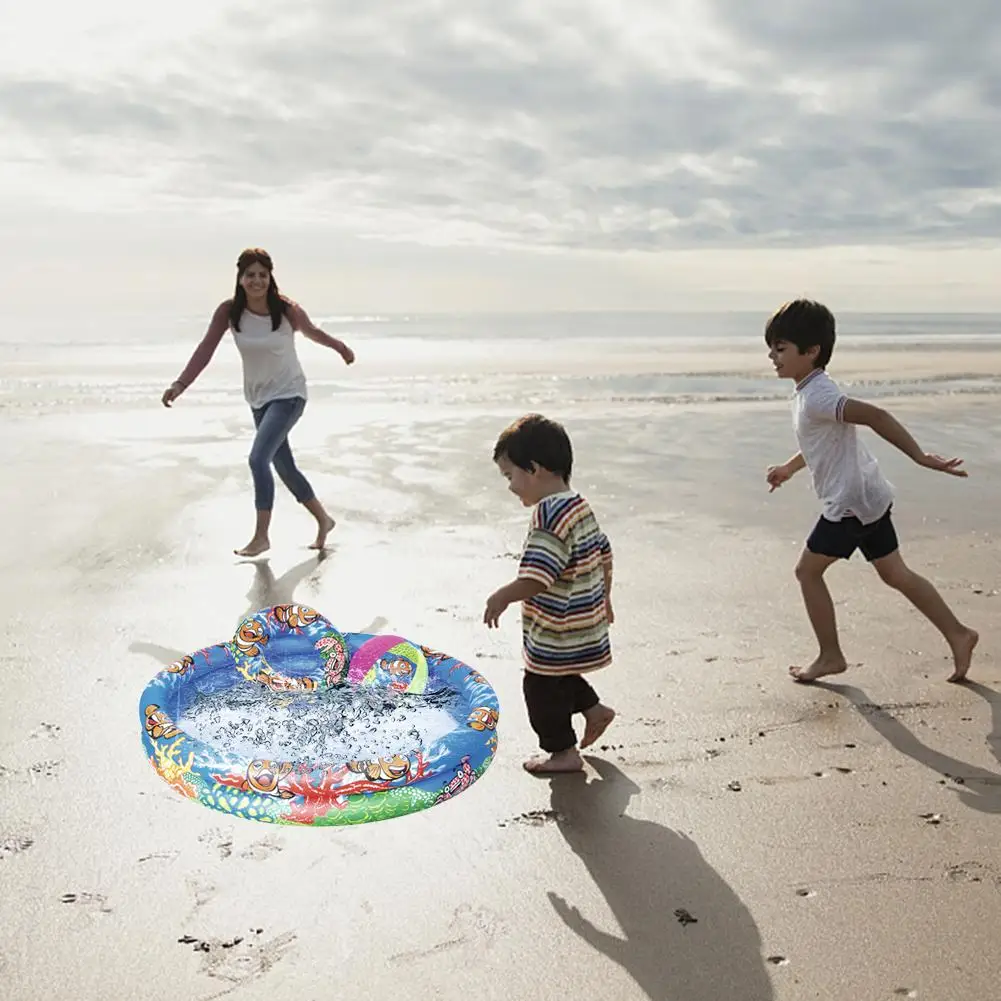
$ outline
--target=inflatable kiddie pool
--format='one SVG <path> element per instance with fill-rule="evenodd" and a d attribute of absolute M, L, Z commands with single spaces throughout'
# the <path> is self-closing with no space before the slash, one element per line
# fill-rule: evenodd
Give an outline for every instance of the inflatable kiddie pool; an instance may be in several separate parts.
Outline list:
<path fill-rule="evenodd" d="M 387 819 L 442 803 L 468 788 L 486 771 L 497 749 L 498 697 L 483 676 L 455 658 L 396 636 L 342 633 L 311 607 L 293 604 L 265 609 L 243 620 L 232 640 L 193 652 L 154 676 L 139 700 L 140 731 L 145 752 L 155 771 L 178 793 L 222 812 L 263 822 L 309 825 L 343 825 Z"/>

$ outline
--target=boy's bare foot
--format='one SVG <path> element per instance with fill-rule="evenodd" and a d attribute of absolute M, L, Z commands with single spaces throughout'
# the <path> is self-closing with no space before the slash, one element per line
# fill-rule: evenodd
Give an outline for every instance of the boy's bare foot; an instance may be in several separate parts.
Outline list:
<path fill-rule="evenodd" d="M 844 673 L 847 669 L 847 664 L 843 657 L 835 657 L 827 655 L 822 655 L 806 668 L 791 665 L 788 672 L 795 681 L 803 683 L 809 683 L 822 677 Z"/>
<path fill-rule="evenodd" d="M 325 548 L 327 537 L 330 531 L 334 528 L 336 523 L 333 518 L 328 516 L 318 523 L 318 531 L 316 539 L 308 548 L 316 550 L 321 550 Z"/>
<path fill-rule="evenodd" d="M 571 748 L 566 750 L 554 753 L 547 758 L 537 757 L 524 762 L 523 766 L 531 775 L 548 775 L 578 772 L 583 770 L 584 762 L 576 748 Z"/>
<path fill-rule="evenodd" d="M 971 661 L 973 652 L 979 640 L 979 634 L 974 630 L 966 628 L 960 635 L 949 641 L 954 659 L 954 670 L 952 674 L 947 680 L 952 683 L 959 683 L 965 680 Z"/>
<path fill-rule="evenodd" d="M 580 745 L 582 749 L 592 745 L 603 733 L 614 719 L 616 715 L 614 710 L 599 703 L 584 713 L 586 723 L 584 733 Z"/>
<path fill-rule="evenodd" d="M 253 557 L 261 554 L 270 548 L 270 540 L 266 537 L 260 538 L 254 537 L 244 548 L 234 550 L 234 554 L 246 557 Z"/>

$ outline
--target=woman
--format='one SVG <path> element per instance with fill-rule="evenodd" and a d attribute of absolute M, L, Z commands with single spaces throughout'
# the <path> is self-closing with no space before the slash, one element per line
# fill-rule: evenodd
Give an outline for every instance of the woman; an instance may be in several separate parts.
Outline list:
<path fill-rule="evenodd" d="M 288 433 L 302 415 L 306 402 L 306 380 L 296 353 L 294 331 L 300 331 L 311 340 L 337 351 L 348 366 L 355 360 L 351 348 L 314 325 L 303 308 L 280 293 L 273 275 L 273 259 L 261 248 L 244 249 L 237 262 L 237 278 L 234 296 L 217 306 L 207 330 L 182 373 L 162 395 L 162 404 L 169 407 L 193 382 L 209 362 L 227 330 L 231 332 L 243 362 L 244 395 L 252 411 L 256 433 L 249 457 L 255 492 L 256 528 L 248 545 L 233 551 L 240 556 L 258 556 L 270 547 L 269 533 L 274 497 L 274 479 L 270 468 L 272 464 L 285 485 L 318 522 L 317 536 L 310 548 L 322 550 L 335 524 L 296 465 L 288 441 Z"/>

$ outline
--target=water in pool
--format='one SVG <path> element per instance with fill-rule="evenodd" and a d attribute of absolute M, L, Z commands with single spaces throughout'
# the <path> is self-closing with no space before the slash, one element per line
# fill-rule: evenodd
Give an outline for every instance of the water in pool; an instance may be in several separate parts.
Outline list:
<path fill-rule="evenodd" d="M 198 695 L 177 723 L 190 736 L 220 750 L 248 757 L 285 761 L 341 763 L 423 751 L 457 726 L 455 707 L 459 695 L 452 689 L 443 689 L 418 695 L 365 686 L 344 686 L 316 692 L 280 693 L 259 685 L 243 684 L 215 693 Z"/>

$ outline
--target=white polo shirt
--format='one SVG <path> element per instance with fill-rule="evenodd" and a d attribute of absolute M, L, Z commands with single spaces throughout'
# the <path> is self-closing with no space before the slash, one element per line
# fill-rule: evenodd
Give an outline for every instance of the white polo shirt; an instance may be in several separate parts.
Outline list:
<path fill-rule="evenodd" d="M 843 411 L 847 397 L 823 369 L 816 369 L 796 386 L 793 404 L 793 423 L 800 451 L 811 473 L 815 491 L 823 506 L 823 517 L 836 522 L 852 514 L 864 524 L 875 522 L 886 513 L 893 500 L 893 487 L 880 470 L 877 461 L 858 437 L 855 425 L 843 421 Z"/>

